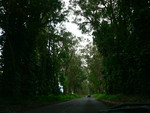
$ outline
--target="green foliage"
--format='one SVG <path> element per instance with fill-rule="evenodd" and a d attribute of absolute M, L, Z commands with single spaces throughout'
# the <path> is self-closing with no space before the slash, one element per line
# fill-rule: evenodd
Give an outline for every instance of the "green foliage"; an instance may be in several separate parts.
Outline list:
<path fill-rule="evenodd" d="M 148 97 L 144 96 L 146 97 L 135 95 L 130 96 L 132 95 L 127 96 L 129 95 L 118 94 L 114 95 L 102 94 L 94 94 L 93 96 L 98 99 L 103 100 L 114 102 L 122 103 L 133 102 L 149 102 L 149 97 Z"/>
<path fill-rule="evenodd" d="M 36 95 L 41 95 L 58 94 L 60 93 L 59 84 L 59 73 L 62 67 L 63 52 L 63 48 L 65 48 L 71 41 L 71 39 L 67 39 L 68 37 L 63 34 L 67 31 L 58 32 L 57 28 L 57 24 L 63 21 L 66 15 L 66 11 L 62 10 L 63 6 L 63 2 L 59 1 L 49 0 L 44 0 L 46 1 L 40 0 L 36 1 L 32 0 L 21 1 L 15 0 L 16 1 L 8 0 L 9 1 L 2 0 L 0 3 L 0 27 L 3 31 L 1 38 L 1 46 L 2 52 L 1 59 L 1 64 L 2 72 L 0 76 L 0 92 L 1 92 L 0 96 L 11 99 L 16 98 L 14 99 L 25 98 L 30 98 Z M 62 43 L 66 43 L 64 46 Z M 71 35 L 70 33 L 66 33 L 67 34 Z M 67 47 L 70 48 L 71 45 Z"/>
<path fill-rule="evenodd" d="M 97 49 L 96 45 L 91 45 L 90 43 L 87 47 L 82 50 L 84 53 L 84 58 L 86 61 L 87 66 L 86 71 L 87 69 L 86 73 L 87 71 L 86 75 L 87 73 L 87 79 L 89 83 L 88 85 L 89 89 L 89 93 L 93 94 L 94 93 L 100 93 L 100 92 L 102 93 L 103 92 L 102 77 L 102 59 L 103 59 L 101 55 L 99 53 Z"/>
<path fill-rule="evenodd" d="M 93 96 L 99 99 L 102 99 L 112 101 L 121 101 L 121 99 L 124 99 L 124 95 L 119 94 L 115 95 L 111 95 L 103 94 L 96 94 Z"/>
<path fill-rule="evenodd" d="M 150 36 L 148 32 L 150 29 L 150 9 L 149 11 L 150 3 L 147 1 L 140 1 L 128 0 L 124 1 L 114 0 L 107 1 L 101 0 L 75 0 L 74 7 L 78 6 L 81 8 L 72 8 L 75 12 L 75 14 L 80 15 L 75 20 L 75 21 L 83 32 L 89 32 L 89 29 L 92 29 L 93 38 L 97 46 L 99 51 L 103 57 L 102 70 L 102 74 L 103 73 L 101 77 L 103 82 L 104 90 L 109 94 L 116 94 L 120 93 L 127 94 L 145 94 L 150 95 L 150 77 L 148 76 L 149 70 L 148 70 L 150 59 L 149 61 L 150 53 Z"/>
<path fill-rule="evenodd" d="M 67 87 L 68 93 L 73 93 L 71 92 L 76 93 L 80 93 L 80 89 L 81 91 L 83 87 L 82 87 L 81 83 L 86 79 L 85 72 L 83 70 L 82 64 L 80 56 L 76 55 L 74 54 L 76 53 L 73 53 L 72 58 L 70 61 L 67 76 L 66 74 L 67 78 Z"/>
<path fill-rule="evenodd" d="M 18 100 L 22 98 L 31 98 L 37 95 L 50 95 L 48 94 L 56 95 L 61 94 L 59 85 L 62 85 L 65 93 L 79 92 L 78 89 L 81 89 L 80 83 L 85 79 L 82 75 L 84 76 L 81 65 L 81 58 L 75 54 L 78 42 L 75 37 L 69 32 L 67 32 L 61 24 L 65 19 L 67 12 L 63 7 L 64 3 L 60 1 L 48 0 L 44 1 L 40 0 L 36 1 L 32 0 L 22 1 L 14 0 L 16 1 L 6 1 L 2 0 L 0 4 L 0 27 L 4 31 L 0 39 L 2 52 L 1 58 L 1 62 L 0 85 L 1 96 L 5 98 L 14 99 Z M 72 83 L 68 82 L 72 80 Z M 74 73 L 71 71 L 74 70 Z"/>
<path fill-rule="evenodd" d="M 47 103 L 50 102 L 48 103 L 53 102 L 66 101 L 72 99 L 78 98 L 82 97 L 82 95 L 70 94 L 62 95 L 64 94 L 56 95 L 51 94 L 51 95 L 46 96 L 42 95 L 38 96 L 35 97 L 36 101 L 38 101 L 43 103 Z"/>

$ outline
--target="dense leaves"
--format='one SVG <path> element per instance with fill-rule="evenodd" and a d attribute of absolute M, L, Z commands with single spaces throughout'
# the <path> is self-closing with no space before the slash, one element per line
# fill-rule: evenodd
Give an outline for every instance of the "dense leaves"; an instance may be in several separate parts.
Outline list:
<path fill-rule="evenodd" d="M 74 20 L 79 26 L 81 30 L 86 33 L 86 32 L 92 31 L 88 29 L 92 29 L 93 38 L 97 46 L 99 51 L 103 57 L 102 71 L 103 79 L 104 91 L 113 94 L 117 93 L 132 94 L 150 94 L 150 84 L 149 69 L 148 69 L 150 61 L 150 36 L 148 32 L 150 29 L 150 2 L 146 0 L 145 1 L 125 0 L 119 1 L 121 0 L 108 0 L 110 1 L 104 0 L 74 0 L 74 8 L 72 8 L 75 12 L 76 15 L 80 15 Z"/>
<path fill-rule="evenodd" d="M 84 50 L 83 52 L 85 61 L 86 61 L 87 69 L 86 67 L 87 77 L 89 79 L 87 79 L 89 83 L 88 85 L 90 93 L 92 94 L 99 93 L 103 93 L 102 78 L 102 62 L 103 58 L 102 57 L 99 53 L 97 49 L 96 45 L 88 44 Z"/>
<path fill-rule="evenodd" d="M 65 30 L 61 23 L 65 20 L 65 16 L 67 15 L 67 11 L 64 7 L 64 3 L 58 0 L 24 0 L 0 0 L 0 27 L 3 33 L 0 37 L 1 45 L 1 49 L 0 86 L 0 95 L 1 97 L 14 99 L 27 98 L 38 95 L 61 94 L 60 85 L 64 86 L 63 87 L 64 93 L 77 93 L 81 82 L 85 79 L 82 77 L 83 73 L 80 59 L 75 53 L 76 49 L 75 49 L 78 42 L 74 36 L 70 33 Z"/>
<path fill-rule="evenodd" d="M 82 39 L 74 36 L 64 28 L 62 24 L 66 19 L 68 12 L 65 8 L 63 2 L 59 0 L 0 0 L 0 29 L 2 29 L 2 33 L 0 37 L 0 65 L 0 96 L 5 98 L 18 99 L 27 97 L 28 98 L 37 95 L 51 95 L 60 94 L 62 91 L 64 94 L 71 93 L 98 93 L 105 92 L 111 94 L 121 93 L 126 94 L 150 94 L 150 78 L 149 74 L 150 56 L 150 33 L 149 35 L 150 27 L 150 1 L 130 0 L 71 0 L 72 5 L 69 9 L 73 10 L 76 16 L 74 22 L 78 24 L 83 33 L 88 33 L 93 35 L 94 45 L 88 45 L 84 48 L 79 47 L 79 43 Z"/>
<path fill-rule="evenodd" d="M 52 51 L 48 51 L 47 46 L 48 40 L 51 41 L 45 34 L 49 35 L 54 42 L 55 36 L 53 32 L 54 26 L 57 23 L 63 20 L 65 14 L 61 14 L 60 12 L 62 9 L 62 3 L 59 1 L 45 0 L 47 1 L 37 0 L 39 1 L 29 0 L 25 0 L 21 1 L 17 0 L 7 0 L 9 1 L 2 0 L 0 4 L 0 25 L 3 31 L 3 35 L 1 39 L 1 43 L 3 51 L 2 52 L 2 65 L 3 73 L 1 78 L 2 82 L 1 91 L 1 95 L 7 97 L 16 97 L 21 95 L 26 96 L 33 95 L 40 92 L 47 93 L 53 86 L 46 85 L 49 82 L 58 88 L 58 83 L 57 76 L 52 78 L 54 72 L 53 68 L 56 68 L 48 64 L 45 63 L 50 60 L 50 64 L 54 58 L 49 59 L 50 55 L 49 56 L 50 52 L 54 52 L 54 46 Z M 40 67 L 51 68 L 50 72 Z M 46 30 L 46 26 L 48 26 L 52 29 Z M 42 44 L 42 47 L 39 45 Z M 50 79 L 53 78 L 54 80 Z M 50 91 L 53 92 L 55 91 Z M 55 90 L 57 92 L 59 92 Z"/>

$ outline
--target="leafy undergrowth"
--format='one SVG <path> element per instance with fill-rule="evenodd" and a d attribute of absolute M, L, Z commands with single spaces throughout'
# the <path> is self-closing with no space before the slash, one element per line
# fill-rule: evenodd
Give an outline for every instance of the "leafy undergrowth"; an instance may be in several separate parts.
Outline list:
<path fill-rule="evenodd" d="M 83 97 L 82 95 L 70 94 L 66 94 L 68 95 L 55 95 L 43 96 L 45 95 L 40 96 L 36 96 L 35 99 L 37 102 L 47 103 L 48 102 L 53 102 L 66 101 L 72 99 Z"/>
<path fill-rule="evenodd" d="M 129 96 L 121 94 L 112 95 L 104 94 L 94 94 L 93 96 L 98 99 L 106 103 L 107 104 L 111 105 L 110 106 L 126 103 L 135 102 L 139 102 L 143 103 L 146 102 L 150 102 L 150 97 L 148 96 L 143 96 L 135 95 Z"/>
<path fill-rule="evenodd" d="M 44 96 L 46 95 L 41 95 L 26 99 L 18 100 L 13 100 L 7 99 L 3 100 L 5 99 L 0 99 L 0 112 L 1 110 L 12 111 L 16 111 L 18 112 L 28 110 L 33 108 L 40 107 L 53 104 L 66 101 L 77 98 L 83 97 L 84 95 L 69 94 L 65 95 L 61 94 L 62 95 L 52 95 Z"/>

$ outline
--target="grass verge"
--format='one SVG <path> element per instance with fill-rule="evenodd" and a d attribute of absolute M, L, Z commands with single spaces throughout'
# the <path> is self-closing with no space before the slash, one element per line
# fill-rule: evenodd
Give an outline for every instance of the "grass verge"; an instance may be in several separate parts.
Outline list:
<path fill-rule="evenodd" d="M 83 97 L 83 95 L 69 94 L 63 95 L 64 94 L 58 95 L 51 95 L 53 94 L 46 96 L 44 95 L 36 96 L 34 100 L 37 100 L 35 101 L 45 103 L 49 102 L 47 103 L 52 102 L 60 102 L 69 100 L 77 98 Z"/>
<path fill-rule="evenodd" d="M 135 95 L 129 96 L 121 94 L 112 95 L 104 94 L 94 94 L 93 96 L 99 100 L 103 101 L 103 102 L 109 106 L 112 106 L 125 103 L 129 103 L 132 102 L 130 103 L 135 102 L 142 103 L 146 102 L 150 102 L 150 97 Z"/>

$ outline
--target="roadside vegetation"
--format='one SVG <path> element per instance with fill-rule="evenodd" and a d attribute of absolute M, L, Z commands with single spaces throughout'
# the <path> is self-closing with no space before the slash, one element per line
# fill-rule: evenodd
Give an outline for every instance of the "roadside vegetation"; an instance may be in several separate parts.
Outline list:
<path fill-rule="evenodd" d="M 93 97 L 97 98 L 99 100 L 103 101 L 107 103 L 111 103 L 115 105 L 115 104 L 119 104 L 133 102 L 150 102 L 150 100 L 149 96 L 145 96 L 133 95 L 129 95 L 129 96 L 121 94 L 112 95 L 106 94 L 94 94 Z"/>
<path fill-rule="evenodd" d="M 84 95 L 70 94 L 65 94 L 67 95 L 62 94 L 58 95 L 53 95 L 43 96 L 45 95 L 41 96 L 43 95 L 37 96 L 33 99 L 36 100 L 38 102 L 48 103 L 53 102 L 61 102 L 73 99 L 77 98 L 84 97 Z"/>
<path fill-rule="evenodd" d="M 60 95 L 62 89 L 59 87 L 63 87 L 63 94 L 73 94 L 71 93 L 80 94 L 86 92 L 83 83 L 86 79 L 84 68 L 82 65 L 81 56 L 77 51 L 81 38 L 75 36 L 71 33 L 67 31 L 62 23 L 67 21 L 68 10 L 64 6 L 64 2 L 59 0 L 40 0 L 35 2 L 34 0 L 20 1 L 11 1 L 11 0 L 7 2 L 3 0 L 0 4 L 0 28 L 2 31 L 0 38 L 0 97 L 7 100 L 8 99 L 15 100 L 31 99 L 36 96 L 42 95 L 46 96 L 51 95 Z"/>
<path fill-rule="evenodd" d="M 13 105 L 17 103 L 22 103 L 31 102 L 34 106 L 34 103 L 45 103 L 63 101 L 81 96 L 73 95 L 71 93 L 80 95 L 85 94 L 101 94 L 95 97 L 112 101 L 130 101 L 135 102 L 139 100 L 148 101 L 142 97 L 150 97 L 150 78 L 149 74 L 150 58 L 150 0 L 78 0 L 70 0 L 69 8 L 66 8 L 64 2 L 61 0 L 0 0 L 0 31 L 1 29 L 0 39 L 0 102 L 4 102 L 6 106 Z M 90 34 L 93 38 L 93 42 L 86 45 L 86 47 L 81 47 L 80 43 L 83 39 L 82 37 L 78 37 L 67 31 L 63 23 L 70 21 L 66 18 L 71 14 L 74 14 L 73 19 L 74 19 L 73 23 L 76 23 L 81 31 L 86 34 Z M 117 94 L 123 94 L 121 95 L 115 95 Z"/>
<path fill-rule="evenodd" d="M 97 93 L 101 94 L 102 93 L 114 95 L 114 94 L 133 95 L 139 95 L 146 96 L 144 95 L 150 96 L 150 78 L 149 74 L 150 72 L 149 68 L 150 62 L 150 32 L 149 34 L 150 28 L 150 1 L 123 0 L 124 1 L 116 0 L 72 0 L 73 7 L 71 7 L 77 16 L 74 22 L 78 24 L 83 33 L 87 33 L 92 34 L 94 42 L 96 46 L 97 50 L 91 54 L 86 55 L 88 67 L 89 68 L 88 75 L 89 84 L 90 90 L 93 94 Z M 92 53 L 91 51 L 88 53 Z"/>

